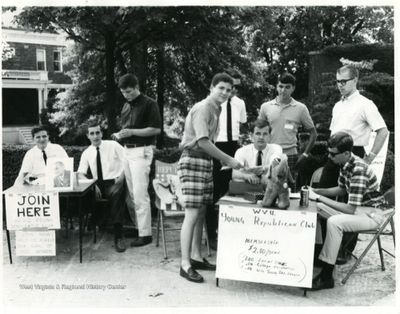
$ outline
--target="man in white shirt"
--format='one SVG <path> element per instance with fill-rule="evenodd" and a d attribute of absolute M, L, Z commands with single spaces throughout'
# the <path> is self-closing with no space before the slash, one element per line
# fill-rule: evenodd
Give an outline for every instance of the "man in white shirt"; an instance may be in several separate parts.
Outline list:
<path fill-rule="evenodd" d="M 69 158 L 64 148 L 57 144 L 53 144 L 49 142 L 48 132 L 45 126 L 39 126 L 33 128 L 31 131 L 32 136 L 35 146 L 28 150 L 24 156 L 20 171 L 14 185 L 27 184 L 35 184 L 40 183 L 44 184 L 44 180 L 46 169 L 47 159 L 52 157 L 61 158 Z"/>
<path fill-rule="evenodd" d="M 282 146 L 275 144 L 268 144 L 268 140 L 270 131 L 270 126 L 267 120 L 257 119 L 253 124 L 252 143 L 238 149 L 235 154 L 234 158 L 246 166 L 245 168 L 238 170 L 233 170 L 232 179 L 236 181 L 245 181 L 252 184 L 260 184 L 263 177 L 268 175 L 269 168 L 273 160 L 282 154 Z M 254 168 L 253 172 L 246 171 L 246 168 Z"/>
<path fill-rule="evenodd" d="M 215 144 L 220 150 L 232 157 L 233 157 L 239 146 L 238 142 L 240 133 L 240 125 L 247 122 L 246 106 L 244 101 L 237 96 L 241 83 L 241 76 L 239 72 L 235 71 L 230 71 L 233 73 L 229 73 L 233 79 L 233 84 L 231 94 L 227 101 L 223 102 L 221 105 L 221 112 L 219 118 L 219 132 Z M 232 177 L 232 170 L 219 171 L 222 166 L 218 159 L 213 159 L 213 169 L 214 189 L 213 191 L 214 203 L 218 201 L 220 197 L 228 191 L 229 183 Z M 211 247 L 214 249 L 216 248 L 216 231 L 218 227 L 218 214 L 213 205 L 207 208 L 206 217 L 207 229 Z"/>
<path fill-rule="evenodd" d="M 352 151 L 358 157 L 363 158 L 366 163 L 370 164 L 381 149 L 388 135 L 388 130 L 384 121 L 375 104 L 370 100 L 359 93 L 357 86 L 359 75 L 358 69 L 350 65 L 345 65 L 337 70 L 336 79 L 338 89 L 341 95 L 341 99 L 334 106 L 332 112 L 332 118 L 330 126 L 331 135 L 343 130 L 352 136 L 354 144 Z M 336 186 L 339 175 L 340 167 L 329 159 L 324 167 L 319 184 L 319 188 L 328 188 Z M 368 143 L 372 131 L 376 131 L 376 137 L 370 153 L 366 156 L 364 148 Z M 350 256 L 340 252 L 337 264 L 344 264 Z M 353 242 L 347 246 L 350 251 L 354 249 L 356 243 L 357 237 L 353 237 Z M 348 234 L 343 242 L 346 242 Z"/>
<path fill-rule="evenodd" d="M 93 176 L 93 178 L 97 180 L 96 185 L 96 198 L 107 198 L 110 202 L 110 213 L 114 229 L 114 239 L 115 247 L 117 252 L 125 252 L 126 246 L 122 234 L 123 217 L 125 205 L 125 197 L 123 163 L 125 157 L 124 153 L 124 149 L 117 141 L 102 140 L 102 132 L 99 124 L 93 123 L 88 126 L 87 136 L 91 144 L 82 154 L 78 170 L 79 176 L 86 179 L 86 174 L 89 168 Z"/>

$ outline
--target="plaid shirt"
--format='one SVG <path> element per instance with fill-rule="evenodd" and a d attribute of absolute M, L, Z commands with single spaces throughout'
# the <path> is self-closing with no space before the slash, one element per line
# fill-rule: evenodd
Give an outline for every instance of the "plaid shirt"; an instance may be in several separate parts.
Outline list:
<path fill-rule="evenodd" d="M 379 191 L 378 192 L 379 186 L 376 176 L 370 167 L 359 157 L 352 154 L 350 158 L 345 165 L 341 168 L 338 182 L 338 186 L 346 190 L 349 196 L 348 199 L 348 204 L 356 206 L 367 206 L 376 207 L 381 206 L 385 203 L 385 199 Z"/>

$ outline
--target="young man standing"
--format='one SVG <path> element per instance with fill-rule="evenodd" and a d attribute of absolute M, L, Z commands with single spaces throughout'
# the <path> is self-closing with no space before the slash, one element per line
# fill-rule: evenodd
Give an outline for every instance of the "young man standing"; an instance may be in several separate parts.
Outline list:
<path fill-rule="evenodd" d="M 80 161 L 78 171 L 80 178 L 86 178 L 86 174 L 89 168 L 93 176 L 96 180 L 96 198 L 107 198 L 110 202 L 110 214 L 114 229 L 114 241 L 116 252 L 124 252 L 126 249 L 122 233 L 123 217 L 125 205 L 125 197 L 123 164 L 125 160 L 124 149 L 120 144 L 114 141 L 106 140 L 102 140 L 102 132 L 99 123 L 92 123 L 88 125 L 87 136 L 91 143 L 89 147 L 83 151 Z"/>
<path fill-rule="evenodd" d="M 379 185 L 376 177 L 373 171 L 365 161 L 352 153 L 353 145 L 353 138 L 347 133 L 341 131 L 332 135 L 328 142 L 328 149 L 329 157 L 332 162 L 340 166 L 340 174 L 337 186 L 329 188 L 315 189 L 310 189 L 309 198 L 320 203 L 318 207 L 321 211 L 321 215 L 327 219 L 327 232 L 322 250 L 319 255 L 319 259 L 322 266 L 322 271 L 313 281 L 312 290 L 328 289 L 334 287 L 333 271 L 344 232 L 353 232 L 372 229 L 378 227 L 383 220 L 385 212 L 379 208 L 385 204 L 385 200 L 379 191 Z M 345 195 L 347 192 L 348 198 L 347 204 L 333 200 L 332 198 Z"/>
<path fill-rule="evenodd" d="M 39 182 L 43 184 L 46 170 L 47 159 L 52 157 L 63 158 L 69 158 L 63 147 L 57 144 L 50 143 L 47 129 L 43 126 L 38 127 L 34 127 L 31 132 L 35 146 L 26 152 L 21 167 L 19 174 L 14 184 L 32 184 L 35 182 Z"/>
<path fill-rule="evenodd" d="M 278 95 L 275 99 L 262 104 L 258 118 L 266 120 L 270 123 L 271 129 L 270 138 L 270 142 L 281 146 L 284 154 L 288 155 L 288 162 L 291 173 L 296 183 L 297 173 L 302 171 L 301 167 L 305 158 L 307 158 L 315 142 L 317 135 L 312 119 L 306 106 L 302 103 L 295 100 L 291 96 L 295 89 L 296 80 L 294 76 L 288 73 L 284 73 L 279 77 L 277 87 L 276 87 Z M 302 154 L 298 157 L 297 144 L 297 135 L 299 127 L 304 127 L 305 131 L 310 133 L 310 137 Z M 295 183 L 294 190 L 299 190 Z"/>
<path fill-rule="evenodd" d="M 238 142 L 240 133 L 240 125 L 247 122 L 246 104 L 237 94 L 241 84 L 241 75 L 236 71 L 232 72 L 233 84 L 231 94 L 227 100 L 221 104 L 221 113 L 219 119 L 219 132 L 215 144 L 217 148 L 232 157 L 233 157 L 239 146 Z M 229 182 L 232 177 L 232 169 L 221 171 L 222 166 L 218 159 L 213 159 L 214 197 L 214 204 L 207 207 L 206 219 L 208 236 L 210 243 L 210 247 L 216 250 L 217 246 L 218 210 L 217 212 L 214 205 L 228 190 Z"/>
<path fill-rule="evenodd" d="M 151 214 L 150 199 L 148 191 L 150 167 L 153 157 L 153 146 L 155 145 L 156 137 L 161 131 L 161 119 L 158 106 L 156 101 L 140 92 L 137 77 L 131 74 L 126 74 L 119 79 L 118 87 L 126 100 L 121 112 L 121 124 L 122 128 L 119 132 L 112 135 L 112 138 L 118 140 L 125 148 L 126 163 L 125 164 L 125 172 L 128 189 L 131 199 L 133 200 L 139 236 L 131 244 L 131 246 L 141 246 L 146 245 L 152 242 L 151 223 Z"/>
<path fill-rule="evenodd" d="M 181 260 L 180 275 L 190 281 L 197 282 L 204 282 L 203 278 L 195 269 L 215 270 L 216 266 L 210 263 L 201 256 L 201 243 L 206 207 L 213 203 L 213 179 L 212 175 L 213 167 L 212 158 L 220 160 L 222 164 L 237 170 L 242 165 L 233 158 L 219 150 L 214 144 L 218 131 L 218 122 L 222 103 L 228 99 L 232 88 L 233 82 L 232 78 L 226 73 L 220 73 L 213 76 L 209 96 L 193 106 L 189 112 L 185 122 L 184 134 L 181 144 L 183 151 L 178 164 L 178 174 L 182 187 L 185 211 L 185 216 L 181 231 Z"/>
<path fill-rule="evenodd" d="M 238 170 L 233 170 L 232 179 L 245 181 L 252 184 L 261 184 L 263 176 L 268 175 L 269 168 L 273 160 L 282 154 L 282 148 L 276 144 L 268 144 L 268 140 L 270 127 L 267 120 L 257 119 L 253 124 L 252 143 L 238 149 L 235 154 L 235 159 L 237 160 L 246 166 L 252 168 L 260 166 L 255 172 L 248 172 L 244 169 Z"/>

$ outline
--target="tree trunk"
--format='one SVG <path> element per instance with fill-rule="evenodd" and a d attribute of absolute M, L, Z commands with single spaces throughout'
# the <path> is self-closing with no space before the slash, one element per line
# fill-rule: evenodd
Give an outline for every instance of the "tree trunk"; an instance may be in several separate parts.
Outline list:
<path fill-rule="evenodd" d="M 165 81 L 164 83 L 165 74 L 164 45 L 160 44 L 157 49 L 156 55 L 157 69 L 157 100 L 159 108 L 161 119 L 161 132 L 158 138 L 157 144 L 157 148 L 161 148 L 164 144 L 164 103 Z"/>
<path fill-rule="evenodd" d="M 105 57 L 106 77 L 106 106 L 105 110 L 108 121 L 108 130 L 110 134 L 116 131 L 116 95 L 115 78 L 114 74 L 115 60 L 115 38 L 113 32 L 109 32 L 105 37 L 105 45 L 106 53 L 105 51 L 106 59 Z"/>

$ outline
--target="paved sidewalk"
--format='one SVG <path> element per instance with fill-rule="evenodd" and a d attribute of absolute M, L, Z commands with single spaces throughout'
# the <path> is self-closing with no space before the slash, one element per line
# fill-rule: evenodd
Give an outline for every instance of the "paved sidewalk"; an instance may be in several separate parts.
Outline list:
<path fill-rule="evenodd" d="M 304 298 L 302 289 L 293 287 L 277 286 L 256 283 L 225 280 L 220 280 L 220 288 L 215 285 L 215 272 L 201 271 L 206 283 L 198 284 L 188 282 L 179 276 L 179 232 L 168 233 L 169 238 L 174 238 L 176 242 L 169 242 L 168 246 L 170 259 L 164 261 L 162 247 L 155 247 L 155 241 L 150 245 L 139 248 L 128 247 L 126 253 L 116 253 L 113 246 L 113 236 L 108 233 L 99 233 L 96 245 L 92 241 L 92 233 L 86 232 L 84 238 L 83 263 L 79 264 L 78 235 L 77 229 L 71 232 L 66 240 L 64 229 L 56 232 L 57 244 L 57 255 L 53 257 L 15 257 L 14 232 L 12 238 L 14 264 L 9 264 L 5 233 L 3 230 L 3 302 L 6 307 L 24 306 L 35 307 L 152 307 L 244 307 L 277 307 L 287 306 L 291 307 L 340 306 L 368 306 L 371 310 L 375 306 L 390 306 L 384 311 L 388 314 L 395 305 L 395 260 L 385 255 L 386 271 L 381 272 L 377 247 L 373 247 L 360 266 L 344 286 L 338 283 L 350 266 L 346 264 L 335 268 L 336 285 L 334 289 L 310 292 Z M 367 244 L 368 236 L 362 235 L 356 249 L 360 251 Z M 388 237 L 383 237 L 383 245 L 392 248 L 393 244 Z M 209 260 L 215 262 L 216 254 L 213 250 Z M 351 311 L 353 307 L 343 308 Z"/>

